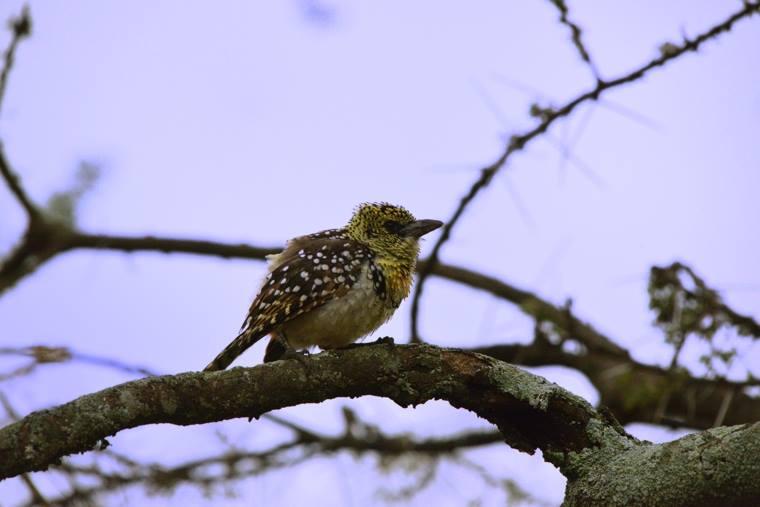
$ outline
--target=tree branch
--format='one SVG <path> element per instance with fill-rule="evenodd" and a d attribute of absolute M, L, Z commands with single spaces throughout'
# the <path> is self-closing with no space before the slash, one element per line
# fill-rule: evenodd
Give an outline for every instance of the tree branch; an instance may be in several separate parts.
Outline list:
<path fill-rule="evenodd" d="M 572 41 L 580 57 L 588 66 L 594 77 L 598 80 L 599 74 L 597 69 L 591 58 L 590 54 L 582 40 L 582 30 L 576 23 L 569 19 L 569 10 L 565 0 L 550 0 L 550 2 L 558 10 L 560 15 L 559 19 L 560 23 L 570 28 Z"/>
<path fill-rule="evenodd" d="M 4 65 L 0 75 L 0 108 L 2 105 L 9 76 L 15 62 L 15 53 L 20 42 L 31 34 L 31 19 L 29 15 L 29 7 L 26 5 L 22 7 L 21 14 L 16 18 L 12 18 L 9 22 L 9 26 L 12 31 L 12 38 L 4 54 Z"/>
<path fill-rule="evenodd" d="M 0 110 L 2 107 L 9 76 L 15 62 L 15 54 L 20 41 L 31 34 L 31 21 L 28 6 L 24 6 L 19 17 L 10 20 L 9 24 L 12 31 L 12 36 L 9 44 L 4 54 L 4 65 L 0 75 Z M 17 176 L 12 169 L 6 157 L 2 143 L 0 143 L 0 174 L 8 186 L 11 192 L 26 211 L 31 221 L 39 214 L 37 209 L 22 187 Z"/>
<path fill-rule="evenodd" d="M 53 409 L 36 412 L 0 430 L 0 477 L 8 477 L 25 472 L 45 469 L 65 455 L 91 450 L 107 437 L 125 429 L 156 423 L 190 425 L 241 417 L 258 417 L 271 410 L 306 403 L 315 403 L 334 398 L 370 395 L 387 397 L 402 406 L 416 405 L 432 399 L 444 399 L 455 407 L 468 409 L 497 425 L 508 444 L 529 453 L 541 448 L 547 458 L 561 468 L 565 467 L 567 453 L 604 445 L 626 446 L 635 441 L 618 426 L 613 426 L 582 399 L 543 379 L 486 356 L 460 351 L 429 346 L 397 346 L 373 345 L 323 353 L 308 359 L 304 365 L 297 361 L 282 361 L 258 366 L 211 373 L 186 373 L 172 376 L 152 377 L 122 384 L 78 399 Z"/>
<path fill-rule="evenodd" d="M 123 252 L 150 251 L 169 253 L 186 253 L 219 257 L 228 259 L 233 258 L 264 260 L 266 256 L 281 250 L 277 248 L 259 247 L 243 244 L 232 244 L 199 240 L 175 238 L 162 238 L 150 236 L 132 237 L 113 235 L 100 235 L 80 232 L 58 223 L 49 223 L 40 217 L 34 226 L 30 226 L 21 242 L 0 264 L 0 294 L 13 286 L 24 277 L 32 273 L 48 260 L 61 253 L 76 249 L 114 250 Z"/>
<path fill-rule="evenodd" d="M 72 361 L 114 369 L 128 374 L 144 376 L 154 376 L 159 375 L 145 367 L 126 363 L 112 358 L 82 353 L 67 347 L 57 347 L 41 345 L 23 347 L 0 347 L 0 355 L 22 356 L 30 358 L 29 364 L 18 369 L 19 374 L 31 373 L 39 364 L 62 363 Z M 19 376 L 14 372 L 8 375 L 0 373 L 0 381 L 12 377 Z"/>
<path fill-rule="evenodd" d="M 32 202 L 21 185 L 18 177 L 11 168 L 6 156 L 2 143 L 0 141 L 0 174 L 5 181 L 11 192 L 25 210 L 30 221 L 35 219 L 39 216 L 39 212 L 37 208 Z"/>
<path fill-rule="evenodd" d="M 337 397 L 384 396 L 405 407 L 435 399 L 447 400 L 454 407 L 470 410 L 497 426 L 503 439 L 516 449 L 531 453 L 537 449 L 568 478 L 566 505 L 619 505 L 663 503 L 673 505 L 739 504 L 760 496 L 760 462 L 746 458 L 760 453 L 760 424 L 718 428 L 665 444 L 655 445 L 632 438 L 607 412 L 597 412 L 584 400 L 545 380 L 487 356 L 426 345 L 395 346 L 371 345 L 323 353 L 300 361 L 281 361 L 249 368 L 148 378 L 115 386 L 49 410 L 34 413 L 0 430 L 0 478 L 47 468 L 64 456 L 105 445 L 105 439 L 121 430 L 154 423 L 190 425 L 241 417 L 257 417 L 270 410 L 306 403 L 316 403 Z"/>
<path fill-rule="evenodd" d="M 69 242 L 73 236 L 73 231 L 66 226 L 53 222 L 49 222 L 42 214 L 30 215 L 29 224 L 21 240 L 0 263 L 0 295 L 12 287 L 22 279 L 33 273 L 49 260 L 55 256 L 71 248 Z"/>
<path fill-rule="evenodd" d="M 731 15 L 727 19 L 692 39 L 685 39 L 681 45 L 668 44 L 667 50 L 661 50 L 660 56 L 629 73 L 608 81 L 599 80 L 594 88 L 580 95 L 557 109 L 546 108 L 542 109 L 541 122 L 529 131 L 512 136 L 505 150 L 496 161 L 482 169 L 480 175 L 463 197 L 450 219 L 444 224 L 442 231 L 431 252 L 427 269 L 421 272 L 414 291 L 411 313 L 411 335 L 413 341 L 419 341 L 418 322 L 419 306 L 426 279 L 433 267 L 438 263 L 441 248 L 449 239 L 453 230 L 469 205 L 480 192 L 489 185 L 494 177 L 514 153 L 523 149 L 533 140 L 546 132 L 557 120 L 569 115 L 580 105 L 586 102 L 598 100 L 600 96 L 609 90 L 641 79 L 652 70 L 663 66 L 690 51 L 697 51 L 702 44 L 731 29 L 735 23 L 760 11 L 760 2 L 745 1 L 741 10 Z"/>
<path fill-rule="evenodd" d="M 586 375 L 599 393 L 599 405 L 608 408 L 622 424 L 645 422 L 670 426 L 706 429 L 716 426 L 716 414 L 724 412 L 722 424 L 731 425 L 760 420 L 760 399 L 751 397 L 744 393 L 745 383 L 714 379 L 694 378 L 681 369 L 674 375 L 666 369 L 640 363 L 630 358 L 625 358 L 601 351 L 587 350 L 576 354 L 563 350 L 561 345 L 542 341 L 535 341 L 528 345 L 499 345 L 469 349 L 473 352 L 487 355 L 507 362 L 530 366 L 562 365 L 577 370 Z M 661 397 L 668 392 L 669 397 L 664 406 L 660 406 Z M 722 409 L 728 396 L 731 400 L 730 406 Z"/>
<path fill-rule="evenodd" d="M 760 454 L 760 423 L 728 427 L 722 427 L 691 435 L 666 444 L 639 446 L 627 452 L 602 457 L 603 453 L 599 453 L 588 462 L 576 479 L 569 478 L 563 506 L 568 507 L 596 505 L 613 506 L 646 505 L 689 506 L 745 506 L 756 505 L 760 496 L 760 462 L 749 457 Z"/>
<path fill-rule="evenodd" d="M 158 237 L 150 236 L 136 237 L 90 234 L 77 232 L 72 235 L 66 246 L 67 250 L 81 248 L 123 251 L 127 252 L 140 251 L 151 251 L 167 253 L 178 252 L 220 257 L 225 259 L 234 258 L 264 260 L 268 255 L 277 253 L 281 251 L 282 247 L 258 247 L 246 244 L 229 244 L 210 241 Z"/>
<path fill-rule="evenodd" d="M 555 306 L 531 292 L 517 287 L 501 280 L 473 271 L 460 267 L 439 263 L 432 267 L 430 258 L 419 261 L 417 269 L 420 274 L 429 270 L 429 274 L 462 284 L 469 287 L 483 290 L 516 305 L 522 312 L 540 322 L 550 322 L 558 328 L 565 330 L 570 337 L 577 340 L 589 349 L 603 351 L 625 358 L 629 357 L 626 350 L 616 344 L 613 340 L 573 315 L 569 308 Z"/>

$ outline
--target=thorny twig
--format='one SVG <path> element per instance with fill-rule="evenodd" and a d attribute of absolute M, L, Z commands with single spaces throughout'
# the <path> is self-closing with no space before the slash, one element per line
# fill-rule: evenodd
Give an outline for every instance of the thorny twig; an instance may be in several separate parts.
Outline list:
<path fill-rule="evenodd" d="M 559 21 L 570 29 L 573 44 L 578 52 L 582 60 L 587 64 L 595 79 L 599 80 L 599 73 L 592 59 L 588 50 L 584 44 L 582 38 L 582 31 L 576 23 L 569 19 L 569 10 L 565 0 L 549 0 L 553 4 L 560 13 Z"/>
<path fill-rule="evenodd" d="M 19 42 L 25 38 L 31 35 L 32 25 L 28 6 L 24 5 L 19 16 L 10 20 L 8 24 L 12 32 L 12 38 L 4 54 L 5 63 L 0 75 L 0 106 L 1 108 L 4 97 L 10 72 L 15 62 L 15 55 Z"/>
<path fill-rule="evenodd" d="M 490 165 L 483 168 L 480 175 L 463 197 L 451 217 L 444 225 L 441 233 L 430 254 L 428 267 L 421 272 L 414 291 L 411 313 L 411 342 L 421 342 L 418 323 L 420 301 L 426 280 L 432 269 L 438 262 L 442 246 L 449 240 L 453 229 L 463 215 L 465 210 L 478 194 L 482 190 L 488 186 L 494 177 L 514 153 L 520 151 L 532 141 L 548 130 L 556 120 L 568 116 L 580 105 L 588 101 L 596 100 L 608 90 L 639 80 L 651 71 L 664 65 L 691 51 L 697 51 L 702 44 L 731 29 L 735 23 L 760 11 L 760 2 L 751 2 L 747 1 L 739 11 L 731 15 L 727 19 L 692 39 L 685 39 L 681 45 L 670 44 L 667 51 L 661 51 L 659 56 L 631 72 L 611 80 L 598 80 L 593 89 L 583 93 L 559 108 L 546 110 L 539 124 L 526 132 L 512 136 L 504 152 Z"/>
<path fill-rule="evenodd" d="M 0 174 L 5 181 L 8 187 L 12 193 L 19 202 L 26 212 L 31 221 L 38 217 L 39 211 L 28 196 L 21 185 L 18 177 L 12 169 L 7 159 L 2 143 L 0 141 Z"/>
<path fill-rule="evenodd" d="M 4 54 L 4 65 L 0 75 L 0 109 L 1 111 L 9 76 L 15 62 L 15 54 L 20 41 L 31 34 L 31 21 L 28 6 L 24 6 L 19 16 L 10 20 L 9 25 L 13 34 Z M 38 211 L 21 186 L 6 157 L 1 142 L 0 145 L 0 174 L 7 184 L 10 190 L 25 210 L 31 220 L 38 216 Z"/>

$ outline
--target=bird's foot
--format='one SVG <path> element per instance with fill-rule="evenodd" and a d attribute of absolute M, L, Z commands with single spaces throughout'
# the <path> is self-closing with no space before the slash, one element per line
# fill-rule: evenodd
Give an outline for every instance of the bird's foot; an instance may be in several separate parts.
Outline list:
<path fill-rule="evenodd" d="M 293 348 L 287 348 L 283 353 L 277 360 L 284 360 L 293 359 L 297 360 L 302 361 L 311 355 L 309 351 L 305 349 L 298 350 Z"/>
<path fill-rule="evenodd" d="M 278 339 L 270 340 L 270 341 L 267 347 L 264 358 L 264 363 L 268 363 L 281 360 L 286 360 L 295 359 L 308 371 L 307 357 L 310 355 L 308 350 L 297 350 L 284 340 Z"/>
<path fill-rule="evenodd" d="M 311 355 L 309 351 L 305 349 L 299 350 L 292 348 L 287 348 L 283 353 L 277 360 L 296 360 L 305 370 L 307 374 L 311 371 L 310 369 L 311 367 L 308 359 Z"/>

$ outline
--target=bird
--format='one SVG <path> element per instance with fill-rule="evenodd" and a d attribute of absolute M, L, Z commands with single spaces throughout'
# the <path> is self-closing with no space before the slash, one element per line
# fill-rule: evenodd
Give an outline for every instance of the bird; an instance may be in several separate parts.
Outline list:
<path fill-rule="evenodd" d="M 442 221 L 429 219 L 418 220 L 404 207 L 384 202 L 368 202 L 357 206 L 345 227 L 321 231 L 289 240 L 282 252 L 268 256 L 268 271 L 236 338 L 205 367 L 204 371 L 224 370 L 242 353 L 265 336 L 270 335 L 264 358 L 265 363 L 293 357 L 297 350 L 318 346 L 324 350 L 346 347 L 375 330 L 389 320 L 401 303 L 409 294 L 420 249 L 419 238 L 443 225 Z"/>

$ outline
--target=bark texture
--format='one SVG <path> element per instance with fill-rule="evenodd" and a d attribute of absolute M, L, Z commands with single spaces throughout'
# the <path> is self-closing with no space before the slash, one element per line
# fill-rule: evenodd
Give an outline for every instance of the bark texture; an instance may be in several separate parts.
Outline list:
<path fill-rule="evenodd" d="M 716 428 L 661 445 L 640 445 L 618 455 L 601 452 L 579 460 L 578 479 L 568 481 L 564 506 L 612 505 L 723 506 L 756 506 L 760 504 L 760 423 Z"/>

